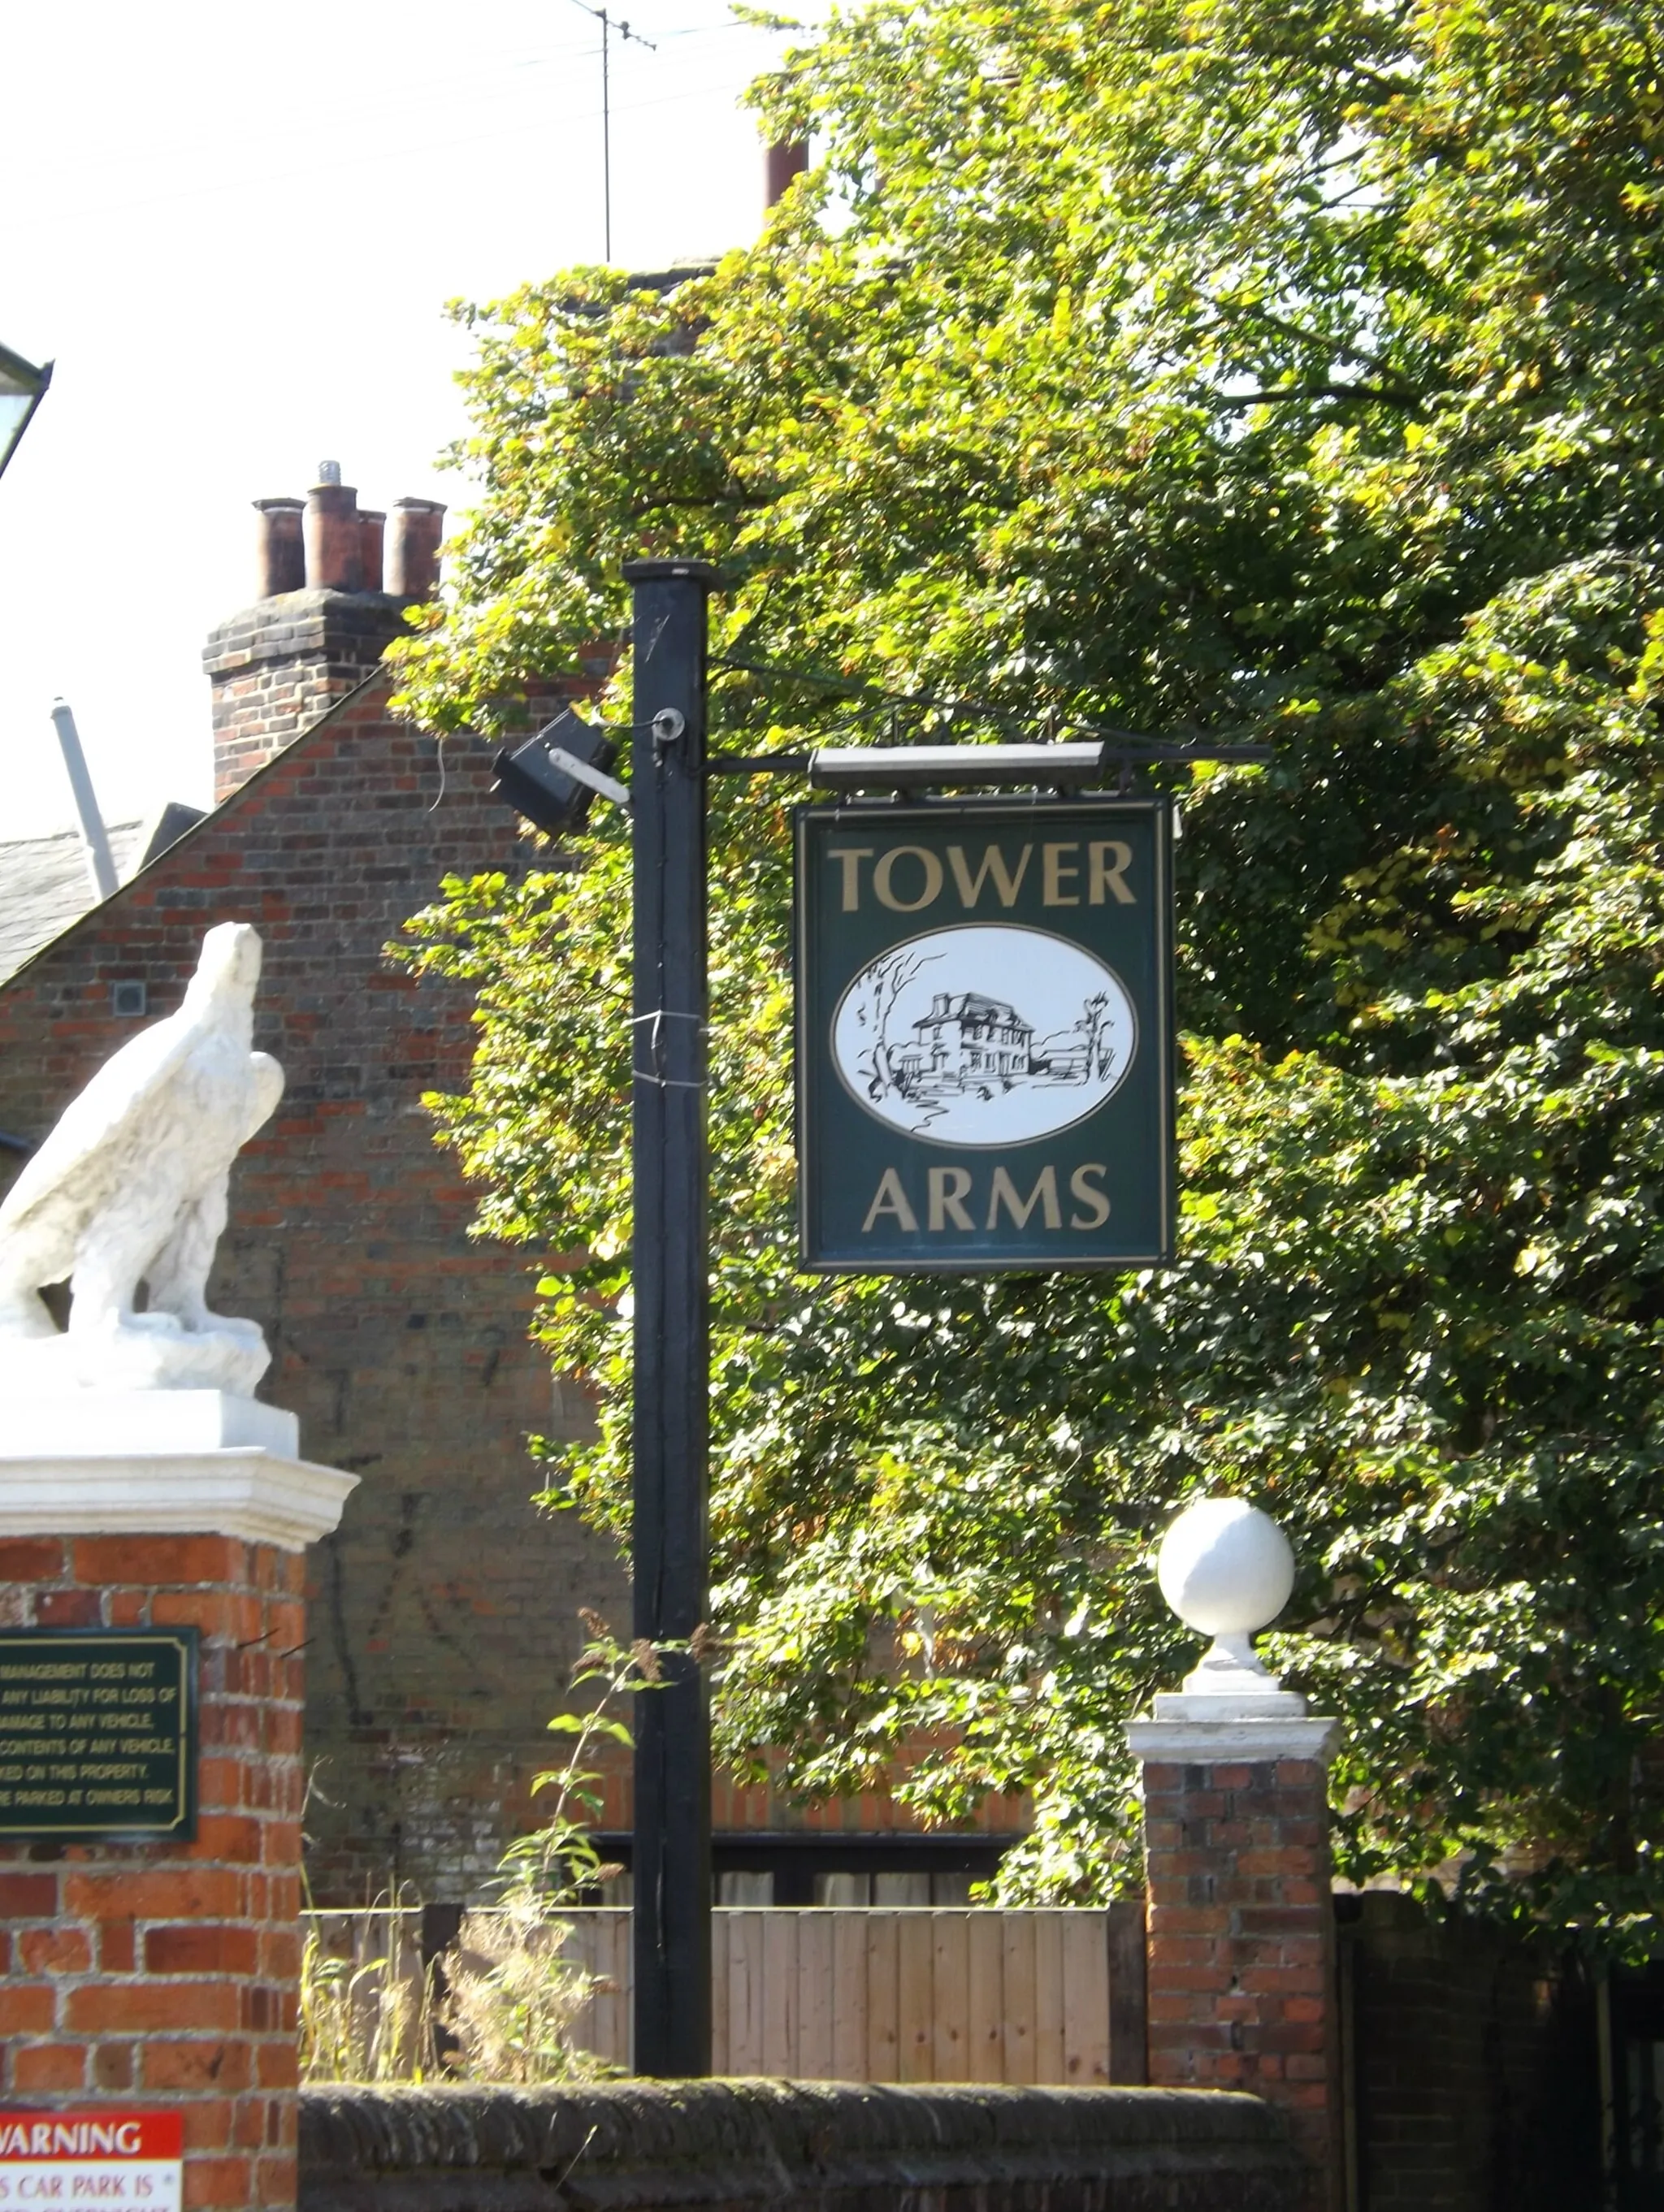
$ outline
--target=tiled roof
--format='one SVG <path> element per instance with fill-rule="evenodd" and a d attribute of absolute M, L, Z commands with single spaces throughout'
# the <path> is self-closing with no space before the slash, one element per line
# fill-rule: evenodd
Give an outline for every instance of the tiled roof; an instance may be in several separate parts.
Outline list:
<path fill-rule="evenodd" d="M 0 984 L 3 984 L 34 955 L 70 927 L 98 902 L 83 844 L 77 831 L 66 830 L 48 836 L 21 840 L 0 840 Z M 172 801 L 151 819 L 108 825 L 107 832 L 118 878 L 124 884 L 202 817 L 201 811 Z"/>

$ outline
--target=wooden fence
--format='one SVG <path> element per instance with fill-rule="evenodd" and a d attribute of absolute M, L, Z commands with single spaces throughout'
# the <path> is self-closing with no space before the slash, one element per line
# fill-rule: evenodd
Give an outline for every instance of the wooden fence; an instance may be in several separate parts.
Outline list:
<path fill-rule="evenodd" d="M 1088 2086 L 1145 2080 L 1143 1911 L 1136 1905 L 1100 1909 L 718 1907 L 713 1913 L 713 2071 L 718 2075 L 914 2083 L 958 2081 Z M 561 1916 L 570 1929 L 563 1954 L 599 1978 L 600 1986 L 573 2025 L 575 2043 L 625 2069 L 630 2066 L 631 1915 L 625 1908 L 581 1908 Z M 424 1921 L 419 1906 L 372 1913 L 325 1911 L 311 1916 L 329 1952 L 361 1961 L 385 1956 L 390 1974 L 407 1973 Z"/>
<path fill-rule="evenodd" d="M 806 1908 L 718 1908 L 713 1915 L 713 2071 L 723 2075 L 899 2082 L 965 2081 L 1090 2085 L 1143 2079 L 1143 1916 L 1092 1909 Z M 606 1983 L 575 2025 L 576 2039 L 606 2059 L 629 2064 L 630 1915 L 619 1908 L 573 1911 L 568 1951 Z"/>

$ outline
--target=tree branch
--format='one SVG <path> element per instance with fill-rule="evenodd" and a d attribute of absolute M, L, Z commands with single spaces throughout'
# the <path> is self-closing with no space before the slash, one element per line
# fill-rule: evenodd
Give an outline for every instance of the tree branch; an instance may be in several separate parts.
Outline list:
<path fill-rule="evenodd" d="M 1422 411 L 1423 396 L 1410 391 L 1364 383 L 1347 385 L 1325 381 L 1318 384 L 1280 387 L 1223 398 L 1222 405 L 1234 412 L 1255 406 L 1296 403 L 1313 399 L 1365 400 L 1378 402 L 1413 414 Z"/>

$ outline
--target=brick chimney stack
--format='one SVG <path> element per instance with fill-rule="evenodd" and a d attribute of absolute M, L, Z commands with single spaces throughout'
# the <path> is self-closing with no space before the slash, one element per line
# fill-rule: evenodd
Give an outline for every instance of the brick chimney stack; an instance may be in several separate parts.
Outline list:
<path fill-rule="evenodd" d="M 339 463 L 326 460 L 304 501 L 289 497 L 258 501 L 256 599 L 211 633 L 204 656 L 211 686 L 216 803 L 227 797 L 378 665 L 389 642 L 404 631 L 406 608 L 435 595 L 445 508 L 427 500 L 400 500 L 394 509 L 383 588 L 384 512 L 358 508 L 357 489 L 342 483 Z"/>

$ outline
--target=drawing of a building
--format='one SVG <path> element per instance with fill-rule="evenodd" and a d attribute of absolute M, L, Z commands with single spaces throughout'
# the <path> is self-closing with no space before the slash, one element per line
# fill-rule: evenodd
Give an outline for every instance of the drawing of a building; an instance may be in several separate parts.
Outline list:
<path fill-rule="evenodd" d="M 974 992 L 936 994 L 930 1013 L 913 1024 L 916 1042 L 899 1055 L 902 1069 L 915 1080 L 960 1079 L 987 1074 L 1029 1074 L 1033 1029 L 1010 1005 Z"/>

